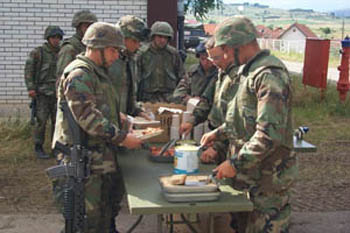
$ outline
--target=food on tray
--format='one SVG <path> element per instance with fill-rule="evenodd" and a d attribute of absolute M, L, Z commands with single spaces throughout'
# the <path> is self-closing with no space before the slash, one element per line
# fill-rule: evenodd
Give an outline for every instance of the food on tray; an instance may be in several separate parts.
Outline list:
<path fill-rule="evenodd" d="M 149 120 L 143 117 L 137 116 L 138 117 L 134 117 L 133 120 L 133 124 L 136 125 L 156 125 L 160 126 L 160 121 L 158 120 Z"/>
<path fill-rule="evenodd" d="M 148 127 L 144 129 L 141 129 L 133 130 L 133 132 L 136 136 L 137 137 L 141 139 L 146 139 L 154 137 L 162 134 L 163 133 L 163 129 L 159 128 Z"/>
<path fill-rule="evenodd" d="M 154 146 L 150 147 L 151 152 L 153 156 L 158 156 L 161 150 L 161 147 L 157 147 Z M 172 148 L 170 148 L 161 155 L 162 156 L 174 156 L 175 150 L 173 146 Z"/>
<path fill-rule="evenodd" d="M 181 174 L 179 175 L 172 175 L 170 178 L 170 184 L 175 185 L 184 185 L 186 180 L 187 175 L 185 174 Z"/>

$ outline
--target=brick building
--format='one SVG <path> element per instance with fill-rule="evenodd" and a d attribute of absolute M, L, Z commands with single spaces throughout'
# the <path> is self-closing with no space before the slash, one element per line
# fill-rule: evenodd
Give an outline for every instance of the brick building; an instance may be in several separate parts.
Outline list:
<path fill-rule="evenodd" d="M 71 21 L 74 13 L 79 10 L 84 9 L 88 9 L 95 13 L 100 21 L 104 21 L 112 23 L 116 23 L 120 16 L 131 14 L 147 19 L 147 0 L 49 0 L 0 0 L 0 105 L 0 116 L 6 105 L 11 106 L 18 106 L 26 104 L 29 102 L 25 85 L 23 72 L 25 61 L 30 51 L 44 42 L 43 35 L 45 28 L 49 25 L 59 25 L 65 32 L 65 37 L 69 37 L 75 32 L 71 25 Z M 9 107 L 12 112 L 14 107 Z"/>

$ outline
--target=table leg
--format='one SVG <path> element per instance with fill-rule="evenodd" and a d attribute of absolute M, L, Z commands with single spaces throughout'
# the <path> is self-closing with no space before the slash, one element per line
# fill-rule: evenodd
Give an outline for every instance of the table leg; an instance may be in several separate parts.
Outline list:
<path fill-rule="evenodd" d="M 162 229 L 163 220 L 162 219 L 162 214 L 158 214 L 157 217 L 157 233 L 162 233 L 163 232 Z"/>
<path fill-rule="evenodd" d="M 214 215 L 213 213 L 209 213 L 208 229 L 208 233 L 214 233 Z"/>

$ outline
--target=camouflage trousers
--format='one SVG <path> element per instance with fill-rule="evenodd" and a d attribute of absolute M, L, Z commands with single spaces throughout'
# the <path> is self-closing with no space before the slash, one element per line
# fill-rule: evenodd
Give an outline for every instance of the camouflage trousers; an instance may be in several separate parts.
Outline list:
<path fill-rule="evenodd" d="M 118 214 L 120 210 L 120 203 L 123 197 L 125 190 L 121 173 L 117 172 L 102 174 L 92 174 L 88 179 L 85 185 L 85 200 L 87 220 L 86 233 L 108 233 L 112 222 Z M 63 214 L 63 211 L 64 179 L 55 180 L 53 186 L 53 192 L 57 207 L 58 207 Z"/>
<path fill-rule="evenodd" d="M 235 229 L 236 233 L 288 233 L 289 224 L 290 220 L 291 212 L 291 207 L 289 203 L 290 199 L 290 196 L 287 192 L 282 195 L 277 194 L 273 195 L 265 195 L 251 196 L 250 198 L 254 205 L 254 209 L 252 212 L 232 213 L 231 227 Z"/>
<path fill-rule="evenodd" d="M 87 224 L 85 233 L 109 233 L 112 222 L 118 214 L 120 210 L 120 203 L 124 195 L 125 191 L 121 170 L 117 164 L 115 152 L 107 148 L 101 147 L 99 151 L 95 150 L 90 151 L 89 155 L 91 156 L 91 174 L 88 178 L 85 184 L 85 206 L 87 218 Z M 57 206 L 63 214 L 65 184 L 67 180 L 64 178 L 60 178 L 53 181 L 53 193 Z M 61 159 L 60 163 L 65 162 L 67 158 L 63 159 L 62 153 L 58 157 Z"/>
<path fill-rule="evenodd" d="M 51 140 L 53 135 L 55 125 L 56 117 L 56 108 L 57 100 L 55 96 L 38 95 L 36 98 L 37 104 L 37 111 L 36 113 L 37 117 L 37 121 L 36 121 L 34 126 L 33 135 L 34 143 L 37 144 L 42 145 L 44 144 L 46 127 L 47 122 L 50 117 L 51 123 Z"/>
<path fill-rule="evenodd" d="M 119 172 L 109 173 L 90 177 L 86 185 L 86 202 L 87 224 L 87 229 L 86 233 L 110 233 L 111 220 L 112 222 L 117 215 L 120 209 L 120 203 L 125 192 L 122 177 L 119 170 Z"/>

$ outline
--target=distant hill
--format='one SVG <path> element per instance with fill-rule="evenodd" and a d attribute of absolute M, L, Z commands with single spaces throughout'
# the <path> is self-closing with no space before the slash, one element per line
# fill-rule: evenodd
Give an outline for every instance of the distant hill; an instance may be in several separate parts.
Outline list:
<path fill-rule="evenodd" d="M 319 38 L 337 39 L 341 38 L 345 35 L 350 35 L 350 28 L 347 26 L 350 25 L 350 9 L 337 10 L 332 12 L 320 12 L 310 9 L 302 9 L 297 7 L 289 10 L 276 8 L 272 8 L 266 5 L 243 3 L 233 3 L 231 4 L 225 4 L 221 9 L 217 9 L 210 11 L 206 18 L 205 18 L 200 22 L 214 24 L 220 22 L 226 18 L 236 15 L 244 15 L 251 19 L 255 25 L 263 25 L 272 29 L 279 28 L 286 28 L 293 23 L 306 24 Z M 190 13 L 186 15 L 186 20 L 195 19 Z M 343 17 L 337 15 L 342 15 L 346 16 L 344 24 L 345 26 L 343 31 Z M 324 32 L 325 27 L 330 29 L 330 33 L 326 34 Z"/>
<path fill-rule="evenodd" d="M 350 9 L 344 9 L 340 10 L 336 10 L 332 12 L 336 17 L 350 17 Z"/>
<path fill-rule="evenodd" d="M 314 10 L 310 9 L 305 9 L 297 8 L 295 9 L 290 9 L 289 12 L 301 12 L 310 13 L 314 13 Z"/>

